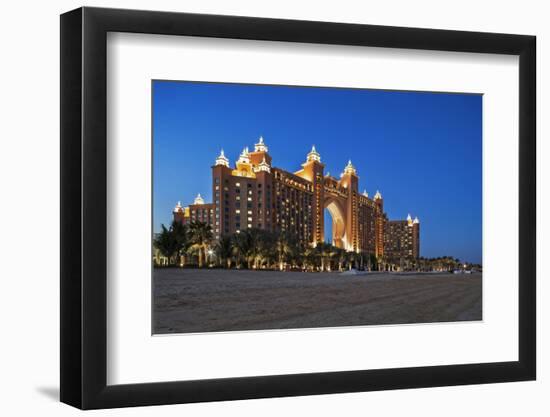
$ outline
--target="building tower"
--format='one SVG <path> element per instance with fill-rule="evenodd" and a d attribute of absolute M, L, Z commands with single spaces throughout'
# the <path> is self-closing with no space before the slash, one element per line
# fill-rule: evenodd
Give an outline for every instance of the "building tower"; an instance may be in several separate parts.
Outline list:
<path fill-rule="evenodd" d="M 219 239 L 221 235 L 229 233 L 229 216 L 224 216 L 224 212 L 226 208 L 229 212 L 229 195 L 228 190 L 229 184 L 229 180 L 232 176 L 232 170 L 230 166 L 228 158 L 224 154 L 223 148 L 217 158 L 216 157 L 215 163 L 212 167 L 212 190 L 213 202 L 215 213 L 215 219 L 212 228 L 216 239 Z"/>
<path fill-rule="evenodd" d="M 347 218 L 345 236 L 346 236 L 345 249 L 351 251 L 359 251 L 358 240 L 358 218 L 357 214 L 358 198 L 358 185 L 359 179 L 355 168 L 351 162 L 351 160 L 349 160 L 341 176 L 340 183 L 348 192 L 348 197 L 346 203 L 346 216 Z"/>
<path fill-rule="evenodd" d="M 415 218 L 412 223 L 412 240 L 413 258 L 418 259 L 420 255 L 420 223 L 418 217 L 415 217 Z"/>
<path fill-rule="evenodd" d="M 264 141 L 264 137 L 260 136 L 259 140 L 254 146 L 254 151 L 249 153 L 250 162 L 256 177 L 256 189 L 254 193 L 253 219 L 257 228 L 268 230 L 272 230 L 273 225 L 272 216 L 271 200 L 272 194 L 272 180 L 271 165 L 272 159 L 268 152 L 268 148 Z"/>
<path fill-rule="evenodd" d="M 377 209 L 375 225 L 375 254 L 378 259 L 382 258 L 384 255 L 384 237 L 385 221 L 383 205 L 383 199 L 381 193 L 377 190 L 375 194 L 374 199 Z"/>
<path fill-rule="evenodd" d="M 306 162 L 302 164 L 303 169 L 298 172 L 297 175 L 311 182 L 313 190 L 313 201 L 311 214 L 312 220 L 312 243 L 315 247 L 319 243 L 324 242 L 324 164 L 322 164 L 320 155 L 316 150 L 314 144 L 311 150 L 307 155 Z"/>

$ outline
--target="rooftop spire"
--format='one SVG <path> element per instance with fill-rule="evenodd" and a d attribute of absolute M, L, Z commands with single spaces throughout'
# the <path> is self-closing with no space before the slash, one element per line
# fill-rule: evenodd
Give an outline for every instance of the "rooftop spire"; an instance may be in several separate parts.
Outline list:
<path fill-rule="evenodd" d="M 374 197 L 375 200 L 382 199 L 382 197 L 381 193 L 377 190 Z"/>
<path fill-rule="evenodd" d="M 250 164 L 249 152 L 248 147 L 245 147 L 240 155 L 239 160 L 238 158 L 237 164 Z"/>
<path fill-rule="evenodd" d="M 366 188 L 363 192 L 363 196 L 368 197 L 368 192 L 367 194 Z"/>
<path fill-rule="evenodd" d="M 321 162 L 321 158 L 319 153 L 316 150 L 315 145 L 313 145 L 311 150 L 307 155 L 307 160 L 308 162 L 312 161 Z"/>
<path fill-rule="evenodd" d="M 346 166 L 344 170 L 344 174 L 352 174 L 356 175 L 356 170 L 351 161 L 352 160 L 348 160 L 348 164 Z"/>
<path fill-rule="evenodd" d="M 181 203 L 182 202 L 178 201 L 173 211 L 175 213 L 177 213 L 183 210 L 181 204 Z"/>
<path fill-rule="evenodd" d="M 408 224 L 410 227 L 413 223 L 412 218 L 410 214 L 408 214 L 407 219 Z"/>
<path fill-rule="evenodd" d="M 268 147 L 265 145 L 263 136 L 260 136 L 259 139 L 258 143 L 255 144 L 255 152 L 268 152 Z"/>
<path fill-rule="evenodd" d="M 204 204 L 204 200 L 201 196 L 199 192 L 197 196 L 194 200 L 194 204 L 196 205 L 200 205 Z"/>
<path fill-rule="evenodd" d="M 220 165 L 224 166 L 229 167 L 229 162 L 228 158 L 224 155 L 224 151 L 222 148 L 220 154 L 217 158 L 215 162 L 216 167 L 217 166 Z"/>
<path fill-rule="evenodd" d="M 420 223 L 418 217 L 415 217 L 413 221 L 413 224 L 418 224 Z"/>

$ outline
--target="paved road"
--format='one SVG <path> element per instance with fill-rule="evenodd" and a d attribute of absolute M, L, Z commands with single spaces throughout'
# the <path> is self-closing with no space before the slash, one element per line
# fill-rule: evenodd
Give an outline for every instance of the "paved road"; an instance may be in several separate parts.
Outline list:
<path fill-rule="evenodd" d="M 246 330 L 328 327 L 363 325 L 417 323 L 482 320 L 482 275 L 423 274 L 405 275 L 376 273 L 358 276 L 343 276 L 336 273 L 305 273 L 295 272 L 173 269 L 154 270 L 154 333 L 177 333 Z"/>

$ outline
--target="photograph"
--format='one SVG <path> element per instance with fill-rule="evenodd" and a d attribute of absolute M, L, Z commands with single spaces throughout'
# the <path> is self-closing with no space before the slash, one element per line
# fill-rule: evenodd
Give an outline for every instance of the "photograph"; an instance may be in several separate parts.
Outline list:
<path fill-rule="evenodd" d="M 152 222 L 152 334 L 164 334 L 273 330 L 477 321 L 482 320 L 482 94 L 280 85 L 237 84 L 179 80 L 152 80 L 153 217 Z"/>
<path fill-rule="evenodd" d="M 214 415 L 259 415 L 362 413 L 401 415 L 417 409 L 426 417 L 448 409 L 460 416 L 484 414 L 537 415 L 548 387 L 541 383 L 537 346 L 546 335 L 536 318 L 550 303 L 537 303 L 541 261 L 537 207 L 541 201 L 537 141 L 541 35 L 550 34 L 543 15 L 522 4 L 509 10 L 477 7 L 475 20 L 467 7 L 448 9 L 391 6 L 331 3 L 330 9 L 293 2 L 288 9 L 257 10 L 241 4 L 164 10 L 145 5 L 97 7 L 63 5 L 55 31 L 47 4 L 32 22 L 41 30 L 22 33 L 26 44 L 14 43 L 23 64 L 15 67 L 23 75 L 34 71 L 42 53 L 57 60 L 38 75 L 7 84 L 13 90 L 12 107 L 23 109 L 6 143 L 18 146 L 31 169 L 21 169 L 9 148 L 8 186 L 14 185 L 21 196 L 13 200 L 28 208 L 29 190 L 36 190 L 45 229 L 38 261 L 11 260 L 7 283 L 20 286 L 8 291 L 7 317 L 19 351 L 40 341 L 40 352 L 29 356 L 32 366 L 8 365 L 8 379 L 35 390 L 16 390 L 7 403 L 10 410 L 64 406 L 66 413 L 129 407 L 142 415 L 208 410 Z M 4 216 L 14 228 L 7 236 L 27 239 L 37 233 L 23 232 L 17 216 Z M 44 93 L 40 112 L 29 112 L 27 89 L 40 101 L 40 89 Z M 29 266 L 36 268 L 34 287 L 20 272 Z M 59 128 L 59 144 L 51 144 L 47 126 Z M 44 267 L 50 264 L 58 286 L 45 278 Z M 12 180 L 27 177 L 26 187 Z"/>

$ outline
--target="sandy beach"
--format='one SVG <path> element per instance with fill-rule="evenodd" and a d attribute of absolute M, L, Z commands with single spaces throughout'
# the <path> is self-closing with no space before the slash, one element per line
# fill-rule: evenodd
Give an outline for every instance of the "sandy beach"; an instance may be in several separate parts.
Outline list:
<path fill-rule="evenodd" d="M 153 330 L 156 334 L 247 330 L 307 328 L 391 324 L 443 322 L 482 320 L 482 274 L 407 274 L 373 273 L 366 275 L 341 275 L 337 272 L 321 273 L 205 269 L 184 269 L 168 268 L 154 270 L 153 282 L 154 292 Z"/>

